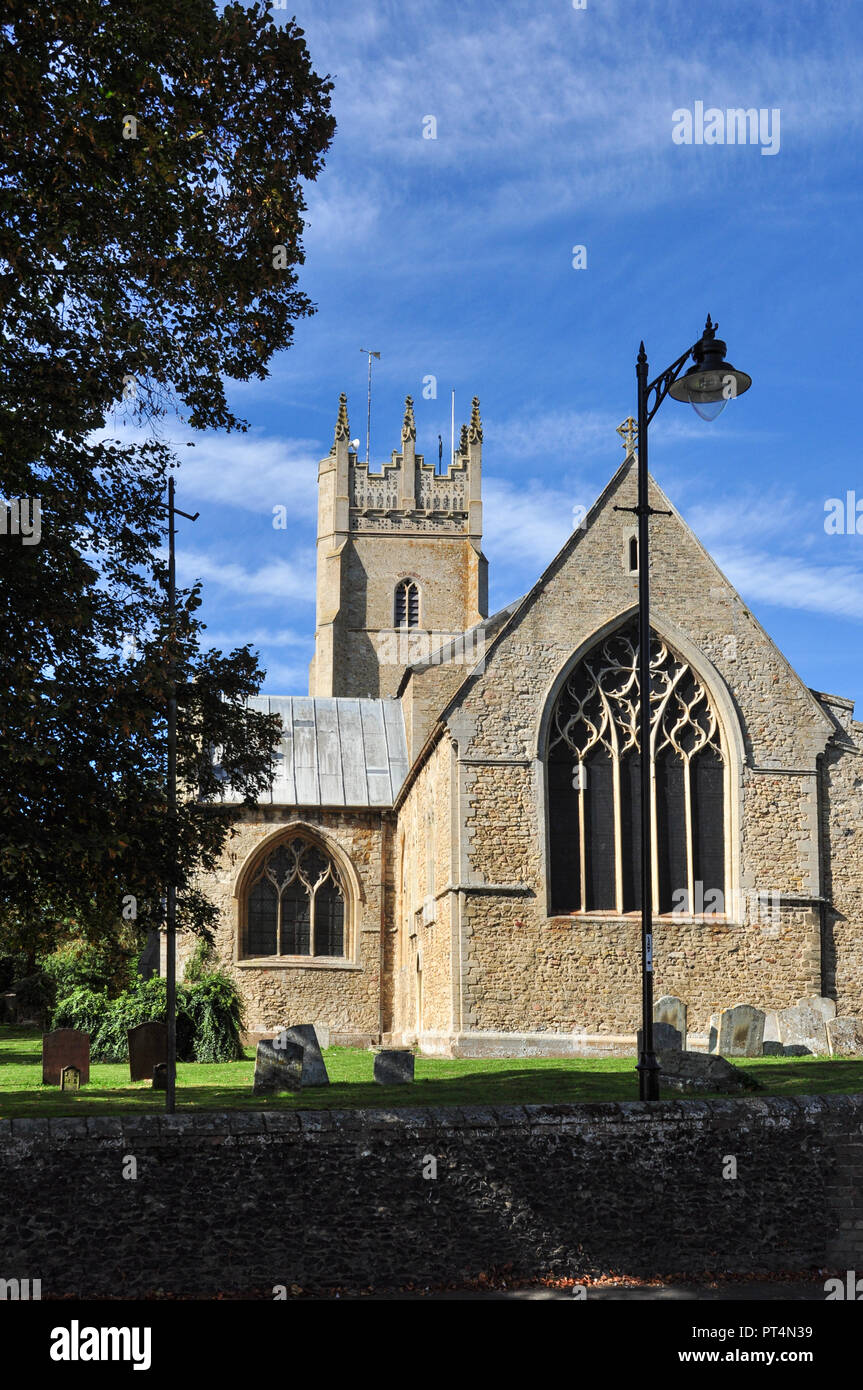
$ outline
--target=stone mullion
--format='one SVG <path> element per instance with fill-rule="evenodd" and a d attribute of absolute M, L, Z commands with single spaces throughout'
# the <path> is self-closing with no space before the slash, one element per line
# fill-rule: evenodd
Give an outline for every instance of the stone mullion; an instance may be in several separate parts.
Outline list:
<path fill-rule="evenodd" d="M 650 760 L 650 790 L 651 844 L 651 883 L 652 913 L 657 916 L 659 910 L 659 870 L 657 829 L 658 825 L 656 784 L 656 769 L 655 746 L 658 724 L 654 723 L 651 728 L 647 753 Z"/>
<path fill-rule="evenodd" d="M 586 888 L 586 842 L 585 819 L 585 778 L 582 771 L 584 764 L 580 762 L 579 789 L 579 833 L 581 904 L 582 913 L 587 911 Z"/>
<path fill-rule="evenodd" d="M 684 784 L 687 886 L 689 909 L 690 914 L 694 913 L 695 907 L 694 884 L 694 848 L 691 783 L 692 769 L 691 759 L 684 755 Z"/>

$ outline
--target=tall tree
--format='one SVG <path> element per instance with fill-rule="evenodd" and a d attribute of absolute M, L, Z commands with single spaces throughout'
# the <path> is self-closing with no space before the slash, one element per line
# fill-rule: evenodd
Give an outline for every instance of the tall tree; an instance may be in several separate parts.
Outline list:
<path fill-rule="evenodd" d="M 98 935 L 132 897 L 141 923 L 154 920 L 175 847 L 166 836 L 164 742 L 170 659 L 163 586 L 164 486 L 175 456 L 160 437 L 159 420 L 173 411 L 195 429 L 244 429 L 227 404 L 224 379 L 265 378 L 272 353 L 291 345 L 294 321 L 314 311 L 299 285 L 304 182 L 317 178 L 334 131 L 329 80 L 314 73 L 301 29 L 292 21 L 276 26 L 269 2 L 218 8 L 211 0 L 137 0 L 127 7 L 102 0 L 6 0 L 0 25 L 0 490 L 25 519 L 15 535 L 15 508 L 6 508 L 0 555 L 4 629 L 0 665 L 0 920 L 7 944 L 35 949 L 63 917 Z M 246 710 L 245 698 L 260 688 L 261 672 L 248 648 L 227 655 L 201 650 L 198 589 L 182 594 L 174 655 L 180 698 L 179 767 L 187 785 L 212 801 L 218 790 L 207 752 L 212 743 L 221 746 L 223 773 L 250 803 L 266 784 L 274 721 Z M 228 831 L 225 813 L 188 802 L 179 817 L 178 846 L 184 924 L 205 928 L 213 912 L 193 887 L 196 871 L 212 863 Z M 118 411 L 148 431 L 116 440 Z"/>

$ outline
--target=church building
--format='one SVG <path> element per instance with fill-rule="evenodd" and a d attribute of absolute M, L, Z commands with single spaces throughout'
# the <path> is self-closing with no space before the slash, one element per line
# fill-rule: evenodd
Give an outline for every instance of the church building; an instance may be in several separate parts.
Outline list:
<path fill-rule="evenodd" d="M 308 696 L 258 696 L 253 705 L 282 716 L 272 792 L 253 812 L 240 807 L 220 868 L 204 884 L 222 913 L 215 943 L 221 964 L 239 984 L 251 1038 L 303 1021 L 327 1026 L 332 1042 L 414 1044 L 437 1055 L 558 1055 L 632 1049 L 640 1017 L 638 557 L 635 517 L 637 442 L 629 429 L 623 464 L 526 596 L 491 616 L 487 610 L 487 563 L 482 551 L 482 427 L 477 399 L 451 464 L 442 472 L 417 453 L 413 403 L 407 398 L 399 451 L 375 473 L 352 451 L 345 396 L 341 397 L 332 451 L 319 465 L 316 633 Z M 806 687 L 654 481 L 650 505 L 671 514 L 653 519 L 651 537 L 652 780 L 655 995 L 676 994 L 688 1005 L 690 1033 L 706 1032 L 711 1014 L 740 1001 L 773 1011 L 810 995 L 830 995 L 843 1015 L 863 1015 L 863 724 L 854 720 L 853 701 Z"/>

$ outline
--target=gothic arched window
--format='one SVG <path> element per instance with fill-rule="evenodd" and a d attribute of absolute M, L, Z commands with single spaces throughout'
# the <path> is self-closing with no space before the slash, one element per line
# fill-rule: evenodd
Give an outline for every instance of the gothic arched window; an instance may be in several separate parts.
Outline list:
<path fill-rule="evenodd" d="M 298 835 L 275 846 L 257 867 L 246 893 L 246 922 L 244 955 L 248 957 L 278 956 L 341 957 L 345 956 L 345 892 L 336 866 L 317 844 Z"/>
<path fill-rule="evenodd" d="M 395 592 L 394 613 L 395 627 L 400 628 L 405 627 L 414 628 L 419 626 L 419 587 L 415 581 L 410 579 L 403 579 L 397 584 Z"/>
<path fill-rule="evenodd" d="M 586 655 L 564 683 L 553 709 L 548 748 L 548 769 L 551 908 L 553 913 L 608 911 L 620 913 L 640 910 L 640 782 L 638 636 L 637 619 L 605 638 Z M 650 736 L 654 912 L 699 912 L 723 901 L 725 889 L 724 811 L 724 763 L 716 716 L 704 688 L 687 663 L 654 633 L 651 640 L 651 732 Z"/>

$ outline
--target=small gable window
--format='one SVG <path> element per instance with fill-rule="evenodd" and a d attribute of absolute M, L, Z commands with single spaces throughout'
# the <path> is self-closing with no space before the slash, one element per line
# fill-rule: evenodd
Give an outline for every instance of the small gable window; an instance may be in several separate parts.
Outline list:
<path fill-rule="evenodd" d="M 628 542 L 628 567 L 630 573 L 638 573 L 638 540 L 636 536 L 631 536 Z"/>
<path fill-rule="evenodd" d="M 398 584 L 395 591 L 394 618 L 396 627 L 403 628 L 414 628 L 419 626 L 419 588 L 415 581 L 408 579 L 403 579 Z"/>

